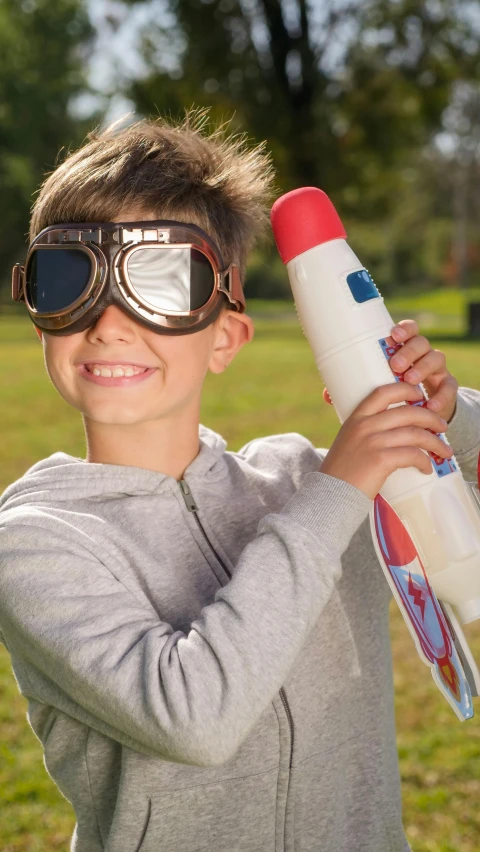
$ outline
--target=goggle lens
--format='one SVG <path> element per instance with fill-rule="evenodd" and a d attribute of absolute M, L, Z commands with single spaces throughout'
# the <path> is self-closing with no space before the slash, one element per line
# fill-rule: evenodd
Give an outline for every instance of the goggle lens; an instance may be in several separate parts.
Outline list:
<path fill-rule="evenodd" d="M 207 257 L 201 252 L 194 249 L 169 247 L 169 249 L 138 248 L 129 255 L 126 265 L 128 277 L 131 285 L 141 299 L 159 311 L 164 312 L 176 311 L 187 312 L 201 308 L 208 302 L 215 289 L 215 276 L 213 268 Z"/>
<path fill-rule="evenodd" d="M 26 270 L 26 293 L 29 302 L 35 310 L 41 313 L 48 313 L 63 310 L 78 300 L 89 284 L 92 267 L 90 258 L 83 250 L 70 249 L 37 249 L 32 254 Z"/>
<path fill-rule="evenodd" d="M 189 312 L 203 307 L 210 300 L 215 288 L 215 275 L 212 265 L 203 253 L 194 249 L 169 247 L 167 251 L 148 248 L 138 248 L 129 255 L 126 266 L 131 286 L 142 300 L 160 312 Z M 29 303 L 38 313 L 52 313 L 65 310 L 79 299 L 88 287 L 92 270 L 92 261 L 87 253 L 76 248 L 60 249 L 44 249 L 38 248 L 32 254 L 26 270 L 26 292 Z"/>

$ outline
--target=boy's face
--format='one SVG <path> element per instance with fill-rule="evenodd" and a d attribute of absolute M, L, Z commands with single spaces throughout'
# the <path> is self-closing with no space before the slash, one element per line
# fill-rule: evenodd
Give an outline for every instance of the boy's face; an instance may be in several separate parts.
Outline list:
<path fill-rule="evenodd" d="M 175 419 L 189 411 L 198 418 L 202 386 L 208 370 L 217 373 L 222 372 L 238 351 L 253 336 L 253 322 L 247 315 L 227 310 L 222 311 L 217 320 L 205 329 L 191 334 L 170 336 L 159 334 L 143 326 L 115 305 L 109 305 L 91 328 L 72 335 L 57 336 L 35 330 L 43 343 L 45 363 L 49 377 L 62 398 L 91 421 L 105 424 L 132 425 L 147 421 L 169 418 Z M 141 381 L 124 380 L 120 386 L 106 386 L 85 378 L 85 362 L 91 365 L 103 361 L 112 366 L 119 364 L 132 364 L 153 368 L 153 372 Z M 119 212 L 118 220 L 131 221 L 157 218 L 144 214 L 133 216 L 131 210 Z"/>

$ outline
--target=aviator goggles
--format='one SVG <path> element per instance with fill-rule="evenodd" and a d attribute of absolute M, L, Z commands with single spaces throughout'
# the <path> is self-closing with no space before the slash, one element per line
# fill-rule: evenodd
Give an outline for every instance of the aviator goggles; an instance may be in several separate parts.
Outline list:
<path fill-rule="evenodd" d="M 162 334 L 186 334 L 203 329 L 215 320 L 226 297 L 231 310 L 245 311 L 245 301 L 238 267 L 232 263 L 225 269 L 219 249 L 209 236 L 198 226 L 165 220 L 119 223 L 86 223 L 58 224 L 45 228 L 29 245 L 25 266 L 14 264 L 12 276 L 12 299 L 17 302 L 24 301 L 32 321 L 37 328 L 53 335 L 71 335 L 92 326 L 109 304 L 115 304 L 144 326 Z"/>

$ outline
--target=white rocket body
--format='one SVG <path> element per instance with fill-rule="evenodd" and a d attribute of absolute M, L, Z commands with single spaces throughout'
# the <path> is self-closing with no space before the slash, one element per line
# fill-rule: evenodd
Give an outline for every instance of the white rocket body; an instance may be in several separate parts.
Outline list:
<path fill-rule="evenodd" d="M 298 254 L 286 263 L 298 316 L 339 419 L 343 423 L 366 396 L 377 387 L 397 380 L 389 364 L 385 339 L 390 337 L 394 323 L 381 297 L 360 261 L 342 237 L 324 242 Z M 455 607 L 460 621 L 464 623 L 480 618 L 480 505 L 473 491 L 464 480 L 458 464 L 454 457 L 432 463 L 432 473 L 427 476 L 414 467 L 395 470 L 386 480 L 380 492 L 396 512 L 413 540 L 437 597 Z M 353 296 L 357 281 L 370 292 L 363 302 Z"/>

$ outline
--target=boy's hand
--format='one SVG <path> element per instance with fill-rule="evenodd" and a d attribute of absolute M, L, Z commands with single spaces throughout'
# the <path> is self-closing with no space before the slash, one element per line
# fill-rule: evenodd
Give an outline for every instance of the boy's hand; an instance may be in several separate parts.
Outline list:
<path fill-rule="evenodd" d="M 428 394 L 429 399 L 426 407 L 437 413 L 448 423 L 455 413 L 458 388 L 459 384 L 446 368 L 446 361 L 444 353 L 437 349 L 433 350 L 427 338 L 418 334 L 419 328 L 417 323 L 410 318 L 399 322 L 392 330 L 392 336 L 395 341 L 404 343 L 399 352 L 392 356 L 390 363 L 392 370 L 398 375 L 405 373 L 403 380 L 412 385 L 422 382 Z M 331 405 L 331 400 L 326 387 L 323 393 L 323 399 Z M 399 364 L 400 357 L 406 363 Z"/>
<path fill-rule="evenodd" d="M 411 403 L 422 399 L 422 391 L 406 382 L 395 382 L 378 387 L 361 402 L 343 424 L 320 467 L 319 471 L 345 481 L 355 486 L 373 500 L 390 474 L 398 468 L 415 467 L 426 474 L 431 474 L 432 466 L 430 458 L 423 450 L 445 458 L 453 456 L 453 449 L 436 435 L 446 430 L 446 424 L 437 413 L 426 408 L 410 404 L 387 408 L 392 404 L 404 401 Z"/>

